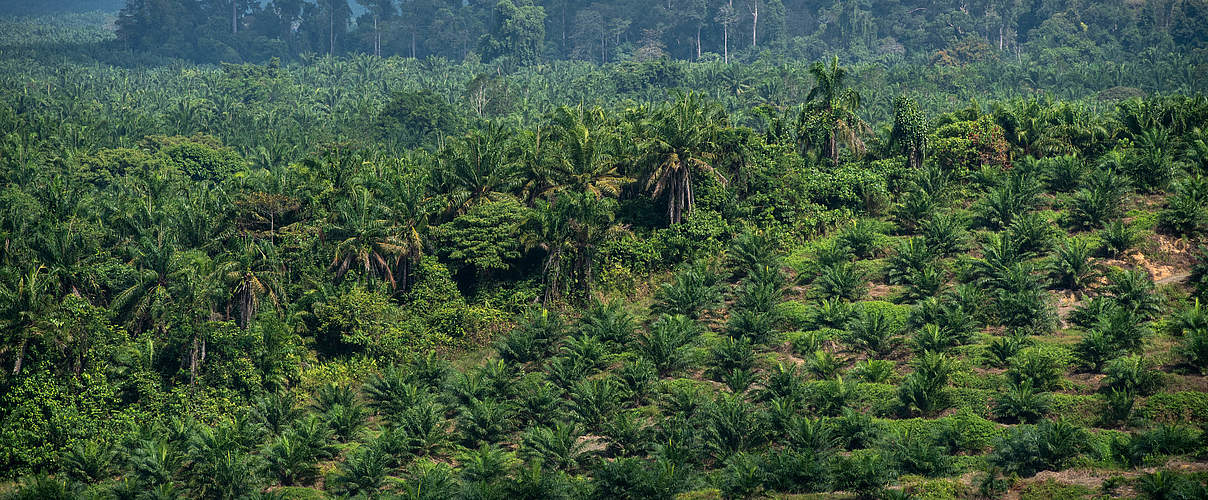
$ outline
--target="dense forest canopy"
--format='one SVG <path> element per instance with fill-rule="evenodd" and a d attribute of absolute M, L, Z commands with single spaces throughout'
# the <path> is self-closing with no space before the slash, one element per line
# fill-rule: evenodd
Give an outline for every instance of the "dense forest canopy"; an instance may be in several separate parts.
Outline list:
<path fill-rule="evenodd" d="M 766 52 L 810 60 L 832 52 L 860 60 L 932 60 L 951 65 L 997 58 L 1017 58 L 1021 52 L 1047 56 L 1046 61 L 1069 63 L 1091 59 L 1120 59 L 1128 54 L 1179 52 L 1202 55 L 1208 40 L 1208 4 L 1202 0 L 1071 2 L 1059 0 L 991 0 L 948 2 L 857 0 L 818 1 L 812 0 L 611 0 L 587 2 L 564 0 L 356 0 L 354 4 L 346 0 L 133 0 L 122 11 L 117 22 L 119 39 L 135 49 L 205 61 L 253 61 L 311 53 L 339 55 L 354 53 L 422 58 L 434 56 L 459 61 L 474 57 L 489 61 L 503 56 L 517 65 L 568 58 L 600 62 L 657 59 L 663 56 L 686 60 L 750 60 Z"/>
<path fill-rule="evenodd" d="M 699 499 L 813 495 L 807 498 L 1208 498 L 1208 183 L 1207 12 L 1202 0 L 953 3 L 763 0 L 555 1 L 129 0 L 108 10 L 91 2 L 47 3 L 0 19 L 0 499 L 350 498 Z"/>

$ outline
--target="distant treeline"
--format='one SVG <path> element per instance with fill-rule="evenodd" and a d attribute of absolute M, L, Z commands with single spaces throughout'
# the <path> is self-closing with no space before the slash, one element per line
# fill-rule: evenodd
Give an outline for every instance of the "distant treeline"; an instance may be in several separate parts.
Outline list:
<path fill-rule="evenodd" d="M 40 1 L 28 0 L 0 0 L 0 15 L 9 16 L 28 16 L 74 12 L 103 11 L 113 12 L 121 9 L 124 4 L 124 0 L 44 0 Z"/>
<path fill-rule="evenodd" d="M 606 0 L 590 2 L 563 0 L 239 0 L 128 0 L 117 22 L 120 41 L 133 50 L 202 61 L 262 61 L 274 57 L 294 57 L 308 53 L 337 55 L 355 53 L 424 58 L 503 60 L 522 65 L 557 59 L 576 59 L 600 62 L 670 58 L 693 60 L 751 60 L 769 54 L 808 60 L 835 53 L 858 61 L 915 62 L 946 65 L 1019 58 L 1028 53 L 1054 64 L 1076 64 L 1091 60 L 1135 60 L 1178 51 L 1201 59 L 1208 39 L 1208 3 L 1204 0 L 1170 1 L 974 0 L 927 2 L 912 0 Z"/>

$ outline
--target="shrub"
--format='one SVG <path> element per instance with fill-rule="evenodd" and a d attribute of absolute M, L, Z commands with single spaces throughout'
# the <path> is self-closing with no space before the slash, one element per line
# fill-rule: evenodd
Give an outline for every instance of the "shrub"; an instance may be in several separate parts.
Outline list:
<path fill-rule="evenodd" d="M 967 222 L 958 215 L 951 213 L 943 213 L 934 215 L 922 223 L 920 230 L 929 248 L 941 256 L 949 256 L 964 251 L 967 246 L 968 239 Z"/>
<path fill-rule="evenodd" d="M 1152 318 L 1160 312 L 1161 297 L 1156 294 L 1154 283 L 1143 269 L 1134 269 L 1126 271 L 1116 271 L 1110 274 L 1107 292 L 1122 307 L 1145 318 Z"/>
<path fill-rule="evenodd" d="M 877 249 L 877 242 L 880 237 L 875 221 L 868 219 L 859 219 L 843 229 L 837 236 L 836 241 L 849 249 L 856 257 L 861 259 L 873 256 Z"/>
<path fill-rule="evenodd" d="M 1139 355 L 1132 355 L 1118 358 L 1109 362 L 1105 369 L 1106 377 L 1105 381 L 1108 387 L 1115 390 L 1126 391 L 1143 396 L 1153 394 L 1162 385 L 1162 374 L 1152 368 L 1149 362 Z"/>
<path fill-rule="evenodd" d="M 951 362 L 943 354 L 927 352 L 915 358 L 912 364 L 914 371 L 907 375 L 899 387 L 899 398 L 904 409 L 909 413 L 920 413 L 924 415 L 930 415 L 947 408 L 951 401 L 946 390 L 952 370 Z"/>
<path fill-rule="evenodd" d="M 1191 498 L 1204 498 L 1208 493 L 1208 489 L 1199 478 L 1190 478 L 1169 470 L 1159 470 L 1142 476 L 1136 481 L 1135 489 L 1143 494 L 1145 498 L 1152 500 L 1167 500 Z"/>
<path fill-rule="evenodd" d="M 1085 241 L 1069 237 L 1058 245 L 1049 263 L 1049 269 L 1050 275 L 1056 285 L 1062 288 L 1077 291 L 1083 290 L 1096 279 L 1099 273 L 1097 267 L 1091 260 L 1091 250 Z"/>
<path fill-rule="evenodd" d="M 371 378 L 364 391 L 370 401 L 371 407 L 389 420 L 394 421 L 416 406 L 430 402 L 435 398 L 430 393 L 407 381 L 412 379 L 407 372 L 396 367 L 388 367 L 382 373 Z"/>
<path fill-rule="evenodd" d="M 754 498 L 762 488 L 766 478 L 765 471 L 757 456 L 744 453 L 738 453 L 726 460 L 725 467 L 720 471 L 719 488 L 725 498 Z"/>
<path fill-rule="evenodd" d="M 527 363 L 543 359 L 554 353 L 558 344 L 567 332 L 567 327 L 560 314 L 555 311 L 543 308 L 535 308 L 527 311 L 519 321 L 517 328 L 496 345 L 501 358 L 509 362 L 522 363 Z"/>
<path fill-rule="evenodd" d="M 884 383 L 894 376 L 895 372 L 895 367 L 893 362 L 886 360 L 873 360 L 869 359 L 856 363 L 852 370 L 854 374 L 866 382 L 873 383 Z"/>
<path fill-rule="evenodd" d="M 770 341 L 776 328 L 777 319 L 774 313 L 748 309 L 731 310 L 731 316 L 726 325 L 726 332 L 730 337 L 743 340 L 755 344 L 765 344 Z"/>
<path fill-rule="evenodd" d="M 509 402 L 499 402 L 490 398 L 483 400 L 473 399 L 460 409 L 457 428 L 463 445 L 468 447 L 496 443 L 503 439 L 512 429 L 514 418 L 514 409 Z"/>
<path fill-rule="evenodd" d="M 824 380 L 834 378 L 839 374 L 840 366 L 840 361 L 832 354 L 823 350 L 817 350 L 806 361 L 806 370 L 817 379 Z"/>
<path fill-rule="evenodd" d="M 633 338 L 636 327 L 636 322 L 633 315 L 627 311 L 621 301 L 599 302 L 597 301 L 585 312 L 580 322 L 580 328 L 582 333 L 596 338 L 611 345 L 615 349 L 627 345 Z"/>
<path fill-rule="evenodd" d="M 1056 230 L 1044 216 L 1036 213 L 1028 213 L 1015 218 L 1008 227 L 1008 232 L 1011 238 L 1018 242 L 1022 251 L 1027 254 L 1038 255 L 1046 253 L 1050 249 Z"/>
<path fill-rule="evenodd" d="M 1069 207 L 1070 211 L 1070 221 L 1073 226 L 1080 228 L 1095 228 L 1102 227 L 1108 221 L 1118 218 L 1122 212 L 1121 206 L 1123 199 L 1122 193 L 1099 187 L 1095 188 L 1082 189 L 1076 192 L 1070 201 Z"/>
<path fill-rule="evenodd" d="M 880 309 L 865 308 L 860 311 L 855 318 L 848 323 L 843 336 L 845 341 L 851 349 L 865 352 L 871 355 L 880 356 L 886 355 L 895 349 L 901 340 L 897 335 L 900 324 Z"/>
<path fill-rule="evenodd" d="M 582 334 L 579 336 L 570 338 L 565 341 L 563 345 L 562 355 L 574 362 L 583 364 L 592 372 L 598 371 L 607 365 L 613 357 L 608 351 L 607 346 L 598 339 L 587 334 Z"/>
<path fill-rule="evenodd" d="M 664 315 L 653 323 L 646 334 L 640 341 L 639 349 L 642 354 L 653 363 L 659 372 L 660 376 L 664 376 L 684 366 L 687 362 L 688 349 L 698 335 L 700 327 L 694 320 L 682 315 L 670 316 Z"/>
<path fill-rule="evenodd" d="M 386 466 L 387 458 L 379 451 L 372 447 L 366 447 L 338 464 L 337 469 L 328 483 L 335 491 L 343 495 L 354 496 L 360 495 L 373 496 L 384 486 L 386 477 Z"/>
<path fill-rule="evenodd" d="M 825 415 L 837 415 L 843 411 L 849 403 L 856 398 L 856 384 L 840 377 L 833 379 L 810 384 L 806 395 L 808 403 L 819 413 Z"/>
<path fill-rule="evenodd" d="M 1102 230 L 1097 234 L 1102 241 L 1101 252 L 1108 257 L 1119 257 L 1137 245 L 1140 241 L 1140 237 L 1137 230 L 1122 220 L 1116 219 L 1106 224 Z"/>
<path fill-rule="evenodd" d="M 652 312 L 659 314 L 682 315 L 697 320 L 703 311 L 720 305 L 721 293 L 719 286 L 721 276 L 706 261 L 699 261 L 689 266 L 686 266 L 675 275 L 672 282 L 661 285 L 655 292 L 655 303 L 652 307 Z"/>
<path fill-rule="evenodd" d="M 1011 429 L 1010 433 L 996 444 L 993 451 L 986 459 L 989 463 L 1010 473 L 1015 473 L 1028 478 L 1043 470 L 1060 470 L 1066 467 L 1072 460 L 1088 448 L 1089 436 L 1085 430 L 1063 421 L 1046 420 L 1035 426 L 1018 426 Z"/>
<path fill-rule="evenodd" d="M 1074 349 L 1074 355 L 1079 361 L 1080 365 L 1094 372 L 1100 372 L 1108 361 L 1121 355 L 1125 352 L 1111 335 L 1097 328 L 1084 334 Z"/>
<path fill-rule="evenodd" d="M 1167 233 L 1182 237 L 1194 237 L 1203 233 L 1208 225 L 1208 179 L 1201 176 L 1186 179 L 1177 184 L 1173 194 L 1167 198 L 1165 207 L 1158 213 L 1158 227 Z"/>
<path fill-rule="evenodd" d="M 657 369 L 647 358 L 638 358 L 637 359 L 625 362 L 614 372 L 631 398 L 638 402 L 645 400 L 652 384 L 658 377 Z"/>
<path fill-rule="evenodd" d="M 742 394 L 746 392 L 755 381 L 757 377 L 754 371 L 750 369 L 738 368 L 734 368 L 722 374 L 721 380 L 733 394 Z"/>
<path fill-rule="evenodd" d="M 761 463 L 765 484 L 768 490 L 787 493 L 805 493 L 823 491 L 830 482 L 829 471 L 824 460 L 816 453 L 809 451 L 785 450 L 771 450 L 764 453 L 761 458 Z"/>
<path fill-rule="evenodd" d="M 814 286 L 822 298 L 827 299 L 834 298 L 845 299 L 851 301 L 860 300 L 867 292 L 867 275 L 851 263 L 845 262 L 830 265 L 823 268 L 814 282 Z"/>
<path fill-rule="evenodd" d="M 1177 352 L 1185 361 L 1189 365 L 1195 369 L 1201 374 L 1208 374 L 1208 329 L 1195 330 L 1185 335 L 1180 346 L 1177 347 Z"/>
<path fill-rule="evenodd" d="M 779 268 L 781 264 L 777 251 L 776 241 L 767 232 L 759 231 L 746 231 L 734 238 L 726 255 L 730 267 L 740 275 L 744 275 L 750 270 L 761 268 Z"/>
<path fill-rule="evenodd" d="M 787 365 L 780 363 L 773 369 L 768 371 L 764 383 L 764 400 L 771 400 L 781 398 L 792 401 L 797 401 L 803 397 L 804 389 L 803 381 L 796 364 Z"/>
<path fill-rule="evenodd" d="M 783 299 L 784 290 L 787 280 L 780 268 L 762 267 L 752 270 L 741 284 L 733 307 L 767 313 L 773 312 L 775 308 Z"/>
<path fill-rule="evenodd" d="M 620 384 L 612 375 L 599 378 L 582 380 L 577 383 L 570 394 L 569 408 L 576 416 L 578 421 L 591 431 L 598 431 L 603 424 L 608 421 L 612 414 L 619 409 L 621 402 L 622 389 Z"/>
<path fill-rule="evenodd" d="M 1065 362 L 1060 355 L 1052 350 L 1037 348 L 1026 348 L 1010 359 L 1007 374 L 1009 380 L 1016 385 L 1027 385 L 1043 391 L 1052 390 L 1058 386 L 1064 371 Z"/>
<path fill-rule="evenodd" d="M 765 415 L 739 397 L 721 394 L 707 408 L 707 423 L 704 434 L 705 446 L 719 459 L 724 459 L 740 452 L 746 451 L 763 442 L 765 430 Z"/>
<path fill-rule="evenodd" d="M 1011 359 L 1017 355 L 1020 351 L 1032 343 L 1031 339 L 1025 334 L 1021 333 L 1016 333 L 1006 336 L 993 338 L 986 348 L 986 353 L 989 361 L 992 366 L 1000 367 L 1006 367 L 1010 365 Z"/>
<path fill-rule="evenodd" d="M 112 466 L 110 462 L 116 458 L 116 454 L 110 445 L 97 441 L 87 441 L 75 444 L 61 456 L 62 470 L 74 481 L 86 483 L 93 483 L 108 477 Z"/>
<path fill-rule="evenodd" d="M 1063 155 L 1041 159 L 1038 166 L 1041 171 L 1045 184 L 1050 191 L 1059 192 L 1069 192 L 1080 186 L 1087 173 L 1087 165 L 1074 155 Z"/>
<path fill-rule="evenodd" d="M 869 450 L 862 450 L 847 456 L 835 456 L 831 463 L 832 472 L 836 489 L 855 492 L 867 497 L 881 490 L 894 479 L 896 474 L 890 459 L 877 451 Z"/>
<path fill-rule="evenodd" d="M 592 475 L 596 498 L 637 499 L 670 499 L 687 488 L 687 468 L 663 458 L 650 463 L 638 458 L 623 458 L 612 461 L 602 461 L 594 471 Z"/>
<path fill-rule="evenodd" d="M 909 283 L 908 278 L 921 270 L 926 266 L 934 261 L 936 256 L 933 251 L 929 248 L 925 239 L 920 237 L 913 237 L 896 246 L 893 254 L 888 258 L 888 270 L 887 279 L 890 283 L 899 284 Z"/>
<path fill-rule="evenodd" d="M 939 426 L 935 431 L 936 441 L 954 452 L 961 451 L 972 453 L 980 453 L 991 445 L 996 439 L 1002 435 L 1002 431 L 997 424 L 967 410 L 961 410 L 936 422 Z"/>
<path fill-rule="evenodd" d="M 836 436 L 847 450 L 854 450 L 868 448 L 872 446 L 881 439 L 886 430 L 884 424 L 875 421 L 870 415 L 848 408 L 844 408 L 839 418 L 832 419 L 830 423 L 834 426 L 834 431 Z"/>
<path fill-rule="evenodd" d="M 1113 426 L 1119 424 L 1127 424 L 1132 420 L 1136 399 L 1135 394 L 1129 391 L 1111 389 L 1104 394 L 1104 410 L 1101 416 L 1101 423 L 1108 426 Z"/>
<path fill-rule="evenodd" d="M 956 335 L 933 324 L 926 324 L 921 329 L 917 330 L 911 338 L 911 346 L 916 353 L 933 352 L 944 352 L 959 344 L 959 340 Z"/>
<path fill-rule="evenodd" d="M 975 208 L 982 223 L 987 227 L 997 230 L 1006 229 L 1017 217 L 1028 213 L 1037 203 L 1041 187 L 1034 177 L 1025 173 L 1009 174 L 1006 179 L 987 193 L 985 197 L 978 201 Z"/>
<path fill-rule="evenodd" d="M 576 471 L 581 466 L 586 464 L 589 458 L 587 454 L 587 442 L 580 440 L 580 434 L 576 425 L 558 422 L 552 427 L 541 426 L 532 428 L 523 435 L 520 454 L 528 460 L 538 460 L 543 466 L 554 470 L 565 471 Z"/>
<path fill-rule="evenodd" d="M 1038 391 L 1026 384 L 1009 387 L 1000 393 L 995 400 L 994 413 L 997 418 L 1011 422 L 1033 423 L 1044 417 L 1050 411 L 1052 400 L 1049 394 Z"/>
<path fill-rule="evenodd" d="M 839 329 L 845 327 L 858 313 L 857 309 L 851 303 L 843 301 L 837 298 L 821 300 L 818 306 L 814 309 L 812 317 L 812 322 L 815 328 L 830 328 Z"/>
<path fill-rule="evenodd" d="M 904 430 L 894 433 L 888 440 L 888 448 L 898 468 L 902 473 L 922 475 L 928 477 L 938 477 L 950 474 L 953 469 L 953 460 L 944 447 L 937 444 L 932 436 L 928 433 L 915 431 Z"/>

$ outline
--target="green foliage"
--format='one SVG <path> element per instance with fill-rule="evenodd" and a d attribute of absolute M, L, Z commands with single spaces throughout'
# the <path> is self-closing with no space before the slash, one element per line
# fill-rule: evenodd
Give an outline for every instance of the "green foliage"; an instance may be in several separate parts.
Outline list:
<path fill-rule="evenodd" d="M 1006 388 L 995 400 L 994 414 L 1000 419 L 1025 423 L 1033 423 L 1047 415 L 1051 408 L 1051 395 L 1038 391 L 1026 382 L 1021 384 Z"/>
<path fill-rule="evenodd" d="M 907 413 L 920 413 L 924 415 L 930 415 L 946 409 L 951 402 L 946 389 L 953 370 L 950 360 L 943 354 L 927 352 L 916 358 L 912 365 L 913 371 L 903 379 L 902 383 L 899 387 L 899 400 Z"/>
<path fill-rule="evenodd" d="M 882 310 L 874 308 L 864 308 L 847 324 L 843 337 L 846 344 L 852 349 L 876 356 L 885 356 L 895 349 L 902 340 L 897 336 L 901 325 L 900 321 L 892 317 Z"/>
<path fill-rule="evenodd" d="M 1012 57 L 999 57 L 977 34 L 937 39 L 963 12 L 889 4 L 878 17 L 856 3 L 808 8 L 774 0 L 758 2 L 761 23 L 693 1 L 652 4 L 638 16 L 609 2 L 362 2 L 358 20 L 344 2 L 158 2 L 133 3 L 120 16 L 1 21 L 0 121 L 0 471 L 12 497 L 223 498 L 255 497 L 580 498 L 746 497 L 843 491 L 884 497 L 969 495 L 951 477 L 988 464 L 984 492 L 1001 495 L 1002 477 L 1106 459 L 1135 467 L 1198 451 L 1203 437 L 1190 429 L 1208 421 L 1201 392 L 1162 393 L 1163 369 L 1202 369 L 1202 313 L 1165 314 L 1184 289 L 1175 283 L 1160 294 L 1144 268 L 1185 264 L 1184 240 L 1201 232 L 1204 99 L 1167 94 L 1197 90 L 1195 2 L 1178 4 L 1166 24 L 1110 5 L 1057 6 L 1021 17 L 1009 9 L 980 17 L 1006 23 Z M 1103 76 L 1156 94 L 1103 107 L 1077 99 L 1097 93 Z M 1095 259 L 1121 257 L 1141 245 L 1145 262 L 1100 281 Z M 1105 374 L 1102 391 L 1062 377 L 1074 363 Z M 992 101 L 1008 89 L 1057 89 L 1069 97 Z M 1138 492 L 1197 493 L 1171 477 L 1152 477 Z M 1079 305 L 1059 319 L 1053 288 L 1075 291 Z M 1120 71 L 1122 53 L 1147 55 L 1147 72 Z M 1154 330 L 1158 348 L 1177 343 L 1178 367 L 1147 345 Z M 921 89 L 887 107 L 884 88 Z M 1108 428 L 1093 436 L 1048 414 Z M 1099 228 L 1102 255 L 1091 255 L 1090 235 L 1065 232 Z M 192 64 L 278 57 L 268 64 Z M 1158 248 L 1137 239 L 1152 229 L 1163 234 Z M 1118 88 L 1096 96 L 1112 100 L 1138 91 Z M 980 370 L 979 359 L 1008 370 Z M 975 97 L 966 109 L 941 109 Z"/>
<path fill-rule="evenodd" d="M 1028 477 L 1044 470 L 1062 470 L 1076 457 L 1087 449 L 1088 434 L 1085 430 L 1060 420 L 1046 420 L 1035 426 L 1017 426 L 996 444 L 993 451 L 988 458 L 990 464 L 1002 468 L 1006 471 Z"/>
<path fill-rule="evenodd" d="M 1108 387 L 1115 390 L 1124 391 L 1140 395 L 1149 395 L 1156 391 L 1163 383 L 1162 375 L 1151 367 L 1149 362 L 1139 355 L 1133 355 L 1117 358 L 1107 363 L 1105 370 L 1107 377 L 1105 381 Z"/>
<path fill-rule="evenodd" d="M 1133 248 L 1140 242 L 1140 236 L 1134 228 L 1123 221 L 1117 219 L 1106 224 L 1099 234 L 1100 239 L 1104 242 L 1101 248 L 1108 257 L 1119 257 Z"/>
<path fill-rule="evenodd" d="M 414 147 L 433 142 L 444 137 L 458 135 L 463 125 L 463 119 L 451 105 L 439 96 L 427 89 L 414 92 L 397 92 L 377 115 L 377 126 L 383 138 L 393 141 L 404 147 Z"/>
<path fill-rule="evenodd" d="M 1069 357 L 1058 350 L 1038 346 L 1024 349 L 1010 359 L 1007 374 L 1009 380 L 1016 385 L 1027 385 L 1041 391 L 1047 391 L 1056 388 L 1060 381 Z"/>
<path fill-rule="evenodd" d="M 464 214 L 443 225 L 432 229 L 440 240 L 446 252 L 445 256 L 457 269 L 472 268 L 480 274 L 509 269 L 512 260 L 520 257 L 518 234 L 528 215 L 525 207 L 509 196 L 496 201 L 491 201 L 471 206 Z"/>
<path fill-rule="evenodd" d="M 1160 229 L 1171 234 L 1182 237 L 1196 237 L 1205 231 L 1205 220 L 1208 220 L 1208 178 L 1197 176 L 1182 181 L 1176 185 L 1175 192 L 1167 199 L 1165 208 L 1158 213 L 1158 225 Z"/>
<path fill-rule="evenodd" d="M 691 265 L 686 266 L 675 275 L 672 282 L 663 284 L 655 294 L 656 306 L 652 309 L 657 313 L 683 315 L 697 320 L 703 312 L 716 306 L 721 301 L 721 294 L 718 285 L 721 277 L 706 261 L 699 261 Z"/>
<path fill-rule="evenodd" d="M 654 364 L 660 375 L 664 376 L 684 366 L 686 362 L 690 345 L 694 342 L 699 330 L 699 325 L 693 320 L 681 315 L 671 316 L 664 315 L 652 324 L 644 337 L 639 340 L 641 353 Z"/>

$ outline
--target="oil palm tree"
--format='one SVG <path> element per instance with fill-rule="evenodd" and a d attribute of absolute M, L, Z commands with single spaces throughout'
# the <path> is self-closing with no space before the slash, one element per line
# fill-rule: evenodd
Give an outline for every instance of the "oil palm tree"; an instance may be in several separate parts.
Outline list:
<path fill-rule="evenodd" d="M 110 307 L 127 320 L 127 325 L 133 333 L 142 332 L 152 327 L 156 327 L 162 332 L 167 326 L 163 321 L 173 308 L 176 297 L 173 282 L 187 272 L 180 254 L 176 249 L 175 245 L 168 241 L 162 231 L 158 231 L 156 235 L 143 237 L 137 242 L 131 262 L 136 268 L 136 282 L 115 296 Z"/>
<path fill-rule="evenodd" d="M 688 93 L 669 105 L 657 109 L 647 124 L 647 136 L 642 146 L 648 166 L 645 176 L 645 187 L 654 198 L 666 196 L 668 221 L 672 224 L 677 224 L 692 211 L 695 199 L 693 190 L 694 178 L 697 172 L 713 176 L 722 183 L 728 182 L 725 176 L 711 164 L 716 148 L 714 137 L 717 128 L 728 125 L 728 120 L 721 108 L 713 103 L 707 102 L 700 94 Z"/>
<path fill-rule="evenodd" d="M 231 317 L 232 307 L 239 311 L 236 321 L 240 328 L 246 329 L 251 319 L 258 313 L 263 299 L 267 299 L 277 308 L 285 297 L 279 280 L 283 274 L 277 261 L 274 247 L 267 241 L 257 241 L 248 239 L 244 241 L 240 252 L 230 254 L 227 260 L 219 265 L 219 271 L 229 291 L 230 299 L 227 303 L 227 316 Z"/>
<path fill-rule="evenodd" d="M 356 268 L 364 271 L 363 278 L 367 279 L 377 276 L 387 281 L 393 288 L 397 288 L 394 263 L 409 250 L 407 243 L 391 232 L 389 227 L 384 220 L 378 217 L 378 208 L 374 203 L 370 192 L 363 187 L 352 191 L 352 198 L 341 203 L 333 215 L 336 220 L 329 233 L 337 241 L 329 269 L 335 272 L 336 280 L 342 279 L 349 270 Z"/>
<path fill-rule="evenodd" d="M 598 198 L 604 196 L 617 197 L 623 186 L 633 180 L 620 174 L 619 163 L 613 154 L 614 144 L 619 138 L 604 126 L 604 110 L 598 107 L 586 109 L 581 106 L 573 108 L 564 106 L 555 111 L 553 119 L 555 126 L 553 134 L 559 146 L 558 151 L 547 165 L 547 171 L 542 173 L 547 186 L 543 194 L 549 195 L 568 190 L 589 193 Z"/>
<path fill-rule="evenodd" d="M 39 264 L 32 264 L 26 271 L 15 277 L 15 283 L 8 284 L 0 283 L 0 323 L 3 327 L 4 337 L 4 347 L 0 349 L 0 353 L 14 349 L 12 371 L 13 375 L 21 373 L 28 341 L 34 333 L 35 325 L 42 313 L 50 304 L 52 297 L 51 282 L 47 276 L 45 267 Z"/>
<path fill-rule="evenodd" d="M 805 110 L 822 114 L 827 128 L 827 155 L 834 161 L 838 161 L 838 147 L 840 140 L 858 154 L 862 154 L 865 148 L 860 136 L 870 132 L 871 128 L 856 114 L 861 106 L 861 97 L 859 92 L 847 86 L 848 70 L 839 65 L 837 56 L 834 56 L 828 65 L 822 62 L 816 62 L 808 68 L 816 83 L 807 96 L 806 101 L 810 103 Z"/>
<path fill-rule="evenodd" d="M 530 250 L 537 248 L 546 253 L 542 263 L 543 290 L 542 303 L 546 303 L 558 296 L 563 281 L 562 272 L 563 262 L 567 254 L 571 253 L 573 244 L 570 223 L 564 209 L 565 203 L 559 203 L 560 199 L 552 202 L 540 199 L 535 200 L 535 206 L 529 222 L 529 229 L 524 235 L 526 247 Z"/>
<path fill-rule="evenodd" d="M 521 187 L 520 166 L 511 153 L 511 146 L 507 139 L 509 131 L 497 124 L 490 123 L 483 129 L 473 131 L 461 138 L 450 142 L 438 157 L 438 183 L 441 192 L 447 193 L 447 208 L 453 214 L 461 214 L 474 205 L 489 201 L 498 201 L 509 194 L 513 194 Z"/>
<path fill-rule="evenodd" d="M 409 290 L 413 271 L 423 254 L 423 235 L 426 231 L 430 216 L 435 212 L 435 202 L 430 189 L 430 179 L 428 175 L 405 170 L 395 175 L 384 187 L 382 198 L 383 202 L 384 218 L 395 243 L 401 247 L 395 261 L 397 289 L 403 291 Z"/>

